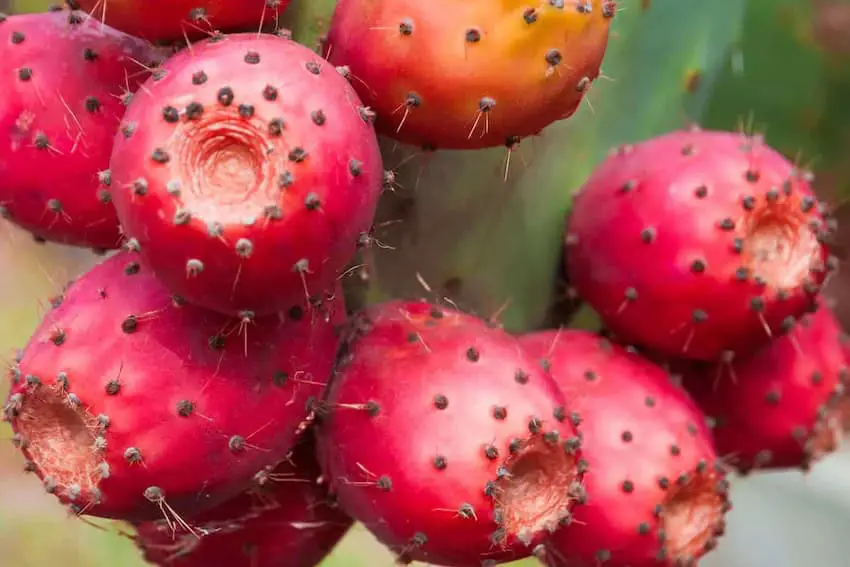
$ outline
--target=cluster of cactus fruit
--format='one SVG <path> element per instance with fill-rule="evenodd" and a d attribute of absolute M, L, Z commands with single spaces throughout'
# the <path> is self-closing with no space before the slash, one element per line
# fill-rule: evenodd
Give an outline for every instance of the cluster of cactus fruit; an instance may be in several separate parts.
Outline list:
<path fill-rule="evenodd" d="M 3 410 L 29 471 L 72 513 L 128 521 L 144 558 L 156 566 L 314 567 L 358 521 L 404 563 L 481 567 L 534 556 L 548 567 L 693 566 L 719 543 L 730 502 L 728 474 L 810 466 L 838 446 L 845 424 L 848 350 L 833 314 L 818 299 L 836 264 L 828 245 L 836 221 L 811 190 L 811 174 L 788 161 L 756 135 L 689 128 L 619 147 L 586 179 L 563 226 L 564 264 L 571 287 L 600 315 L 604 332 L 563 328 L 511 334 L 494 318 L 465 313 L 448 298 L 399 296 L 347 311 L 343 283 L 369 262 L 380 196 L 395 189 L 396 175 L 383 161 L 378 135 L 427 150 L 515 148 L 550 124 L 572 117 L 598 76 L 618 6 L 612 0 L 482 1 L 339 0 L 320 53 L 296 42 L 278 23 L 287 0 L 78 0 L 44 13 L 0 17 L 0 64 L 8 87 L 0 103 L 5 145 L 0 156 L 0 202 L 4 218 L 44 240 L 108 252 L 109 257 L 65 287 L 9 371 L 11 388 Z"/>

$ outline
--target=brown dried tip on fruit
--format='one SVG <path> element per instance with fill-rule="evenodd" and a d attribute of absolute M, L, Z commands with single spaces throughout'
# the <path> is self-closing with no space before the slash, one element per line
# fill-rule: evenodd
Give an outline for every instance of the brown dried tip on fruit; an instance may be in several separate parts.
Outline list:
<path fill-rule="evenodd" d="M 557 527 L 565 511 L 571 508 L 575 501 L 581 499 L 582 488 L 579 482 L 579 470 L 575 457 L 564 451 L 562 444 L 548 442 L 541 438 L 536 437 L 531 439 L 519 453 L 508 458 L 503 466 L 506 473 L 497 483 L 496 491 L 503 515 L 503 528 L 511 539 Z"/>
<path fill-rule="evenodd" d="M 722 534 L 725 526 L 724 515 L 728 508 L 726 481 L 721 478 L 713 468 L 691 476 L 686 484 L 672 488 L 669 496 L 662 505 L 660 527 L 666 534 L 666 549 L 671 565 L 689 565 L 688 561 L 701 556 L 715 545 L 716 538 Z"/>
<path fill-rule="evenodd" d="M 19 438 L 25 440 L 28 459 L 38 464 L 38 471 L 48 492 L 62 494 L 70 501 L 82 506 L 98 503 L 100 499 L 99 483 L 104 477 L 104 464 L 98 453 L 96 432 L 102 427 L 97 418 L 86 411 L 73 394 L 65 394 L 51 388 L 39 388 L 24 398 L 17 411 L 16 431 Z"/>

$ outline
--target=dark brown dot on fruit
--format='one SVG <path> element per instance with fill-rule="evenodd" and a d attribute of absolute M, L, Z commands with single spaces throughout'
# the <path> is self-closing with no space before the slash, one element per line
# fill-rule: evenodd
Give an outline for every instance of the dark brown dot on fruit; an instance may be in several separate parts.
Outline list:
<path fill-rule="evenodd" d="M 279 175 L 277 181 L 278 185 L 281 189 L 285 189 L 289 187 L 293 184 L 294 180 L 294 176 L 290 171 L 285 171 Z"/>
<path fill-rule="evenodd" d="M 187 260 L 186 265 L 186 272 L 187 276 L 192 277 L 197 276 L 202 273 L 204 269 L 204 265 L 202 261 L 198 259 L 192 259 Z"/>
<path fill-rule="evenodd" d="M 744 209 L 748 211 L 752 211 L 756 205 L 756 201 L 754 197 L 750 195 L 743 197 L 741 202 Z"/>
<path fill-rule="evenodd" d="M 650 227 L 643 229 L 640 233 L 640 237 L 643 242 L 647 244 L 652 243 L 655 239 L 656 235 L 656 231 L 654 227 Z"/>
<path fill-rule="evenodd" d="M 288 154 L 288 160 L 297 163 L 303 162 L 308 156 L 308 152 L 304 148 L 300 147 L 294 147 Z"/>
<path fill-rule="evenodd" d="M 349 171 L 352 177 L 358 177 L 362 174 L 363 170 L 363 162 L 352 158 L 349 162 Z"/>
<path fill-rule="evenodd" d="M 494 406 L 492 409 L 492 414 L 495 419 L 499 420 L 503 420 L 507 418 L 507 409 L 503 406 Z"/>
<path fill-rule="evenodd" d="M 380 406 L 377 402 L 373 400 L 369 400 L 365 405 L 366 413 L 371 417 L 377 417 L 380 413 Z"/>
<path fill-rule="evenodd" d="M 234 435 L 229 438 L 228 443 L 228 447 L 232 452 L 236 453 L 244 451 L 246 443 L 245 438 L 239 435 Z"/>
<path fill-rule="evenodd" d="M 223 87 L 218 90 L 217 99 L 220 104 L 224 106 L 228 106 L 233 103 L 234 97 L 234 92 L 232 88 L 228 87 Z"/>
<path fill-rule="evenodd" d="M 538 14 L 536 10 L 532 8 L 527 8 L 523 13 L 523 18 L 526 23 L 529 24 L 535 23 L 538 19 Z"/>
<path fill-rule="evenodd" d="M 121 385 L 119 381 L 114 379 L 107 382 L 105 389 L 106 394 L 110 396 L 118 395 L 121 389 Z"/>
<path fill-rule="evenodd" d="M 321 200 L 318 194 L 311 192 L 306 196 L 304 201 L 306 209 L 312 211 L 319 209 L 321 205 Z"/>
<path fill-rule="evenodd" d="M 388 476 L 384 475 L 379 477 L 376 483 L 377 487 L 381 490 L 385 492 L 390 492 L 392 489 L 392 481 Z"/>
<path fill-rule="evenodd" d="M 413 21 L 407 18 L 405 18 L 399 23 L 398 28 L 400 34 L 405 36 L 409 36 L 413 33 L 414 27 Z"/>
<path fill-rule="evenodd" d="M 690 269 L 692 273 L 699 274 L 704 273 L 706 269 L 706 263 L 701 259 L 696 259 L 691 262 Z"/>
<path fill-rule="evenodd" d="M 811 211 L 814 207 L 816 203 L 816 199 L 811 196 L 804 196 L 800 202 L 800 209 L 803 213 L 807 213 Z"/>
<path fill-rule="evenodd" d="M 814 371 L 811 375 L 811 384 L 816 386 L 822 384 L 823 382 L 823 375 L 822 373 L 818 371 Z"/>
<path fill-rule="evenodd" d="M 244 57 L 244 60 L 246 63 L 254 65 L 259 63 L 261 58 L 259 53 L 254 51 L 248 51 Z"/>
<path fill-rule="evenodd" d="M 129 276 L 132 275 L 136 275 L 140 272 L 141 268 L 140 262 L 132 261 L 125 264 L 124 269 L 124 273 Z"/>
<path fill-rule="evenodd" d="M 528 373 L 521 369 L 517 369 L 514 375 L 515 381 L 520 384 L 527 384 L 530 377 Z"/>
<path fill-rule="evenodd" d="M 433 460 L 433 465 L 435 469 L 440 470 L 445 470 L 447 466 L 447 460 L 445 456 L 441 455 L 436 455 Z"/>
<path fill-rule="evenodd" d="M 623 442 L 628 443 L 632 441 L 633 439 L 633 434 L 629 431 L 625 431 L 621 433 L 621 438 Z"/>
<path fill-rule="evenodd" d="M 120 130 L 121 134 L 127 139 L 131 138 L 137 129 L 137 124 L 134 122 L 128 122 L 121 125 Z"/>
<path fill-rule="evenodd" d="M 548 64 L 553 67 L 556 66 L 562 62 L 563 58 L 559 50 L 555 49 L 550 49 L 545 55 L 545 59 Z"/>
<path fill-rule="evenodd" d="M 182 417 L 189 417 L 193 413 L 195 408 L 194 403 L 188 400 L 182 400 L 177 403 L 176 410 L 177 414 Z"/>
<path fill-rule="evenodd" d="M 32 69 L 25 67 L 18 69 L 18 76 L 19 80 L 24 81 L 29 81 L 32 77 L 32 73 L 33 75 Z"/>
<path fill-rule="evenodd" d="M 581 447 L 581 437 L 575 436 L 564 441 L 563 446 L 566 453 L 571 454 L 575 454 Z"/>
<path fill-rule="evenodd" d="M 247 119 L 253 117 L 255 110 L 253 105 L 247 104 L 240 104 L 238 107 L 238 112 L 241 117 Z"/>
<path fill-rule="evenodd" d="M 326 122 L 326 117 L 325 113 L 321 110 L 316 110 L 311 113 L 311 119 L 316 125 L 323 126 Z"/>
<path fill-rule="evenodd" d="M 768 203 L 774 203 L 778 201 L 780 195 L 778 189 L 772 188 L 766 192 L 765 197 Z"/>
<path fill-rule="evenodd" d="M 211 350 L 216 351 L 222 351 L 225 346 L 225 340 L 224 336 L 220 334 L 209 336 L 208 341 L 208 346 Z"/>
<path fill-rule="evenodd" d="M 645 406 L 650 407 L 650 408 L 655 407 L 656 403 L 655 399 L 651 396 L 647 396 L 646 398 L 645 396 L 644 402 Z"/>
<path fill-rule="evenodd" d="M 138 322 L 137 318 L 133 315 L 129 315 L 123 320 L 121 324 L 121 328 L 123 332 L 128 334 L 132 333 L 136 331 L 138 327 Z"/>
<path fill-rule="evenodd" d="M 622 483 L 621 487 L 623 492 L 626 493 L 632 493 L 634 490 L 634 485 L 632 481 L 627 480 Z"/>
<path fill-rule="evenodd" d="M 752 297 L 749 304 L 750 305 L 750 309 L 756 312 L 764 312 L 766 305 L 765 300 L 761 297 Z"/>
<path fill-rule="evenodd" d="M 84 102 L 84 105 L 86 110 L 91 113 L 97 112 L 101 107 L 101 103 L 96 97 L 92 96 L 87 96 Z"/>
<path fill-rule="evenodd" d="M 484 97 L 479 100 L 478 108 L 480 112 L 489 112 L 494 109 L 497 103 L 494 98 L 488 97 Z"/>
<path fill-rule="evenodd" d="M 705 311 L 700 309 L 697 309 L 692 312 L 692 319 L 694 323 L 700 323 L 704 322 L 708 319 L 708 315 Z"/>
<path fill-rule="evenodd" d="M 784 333 L 788 333 L 793 329 L 797 322 L 797 320 L 792 316 L 788 316 L 781 321 L 780 327 L 780 331 Z"/>
<path fill-rule="evenodd" d="M 703 185 L 700 185 L 702 186 L 698 186 L 694 191 L 694 194 L 696 198 L 700 199 L 705 198 L 708 194 L 708 190 L 707 186 Z"/>
<path fill-rule="evenodd" d="M 466 42 L 471 43 L 476 43 L 481 41 L 481 33 L 478 29 L 470 28 L 465 32 L 465 38 Z"/>
<path fill-rule="evenodd" d="M 748 169 L 745 173 L 745 179 L 751 183 L 755 183 L 759 181 L 760 175 L 758 171 L 753 169 Z"/>
<path fill-rule="evenodd" d="M 553 417 L 559 422 L 564 422 L 566 419 L 566 409 L 562 406 L 557 406 L 553 411 Z"/>
<path fill-rule="evenodd" d="M 207 74 L 203 70 L 193 73 L 192 78 L 192 84 L 198 86 L 196 85 L 201 85 L 207 82 L 208 78 Z"/>
<path fill-rule="evenodd" d="M 667 490 L 669 487 L 670 483 L 668 478 L 664 477 L 660 477 L 658 480 L 658 486 L 663 490 Z"/>
<path fill-rule="evenodd" d="M 733 219 L 727 217 L 720 220 L 718 225 L 721 230 L 727 231 L 734 230 L 735 226 L 735 223 Z"/>
<path fill-rule="evenodd" d="M 539 433 L 542 427 L 542 421 L 536 417 L 532 417 L 528 423 L 528 427 L 529 431 L 533 434 Z"/>
<path fill-rule="evenodd" d="M 246 259 L 252 255 L 253 251 L 253 242 L 246 238 L 241 238 L 237 240 L 235 246 L 235 250 L 238 256 L 244 259 Z"/>
<path fill-rule="evenodd" d="M 188 104 L 185 109 L 185 114 L 187 119 L 192 120 L 197 120 L 201 118 L 204 112 L 204 108 L 202 104 L 198 102 L 194 101 Z"/>
<path fill-rule="evenodd" d="M 170 157 L 168 153 L 164 149 L 160 148 L 156 148 L 151 154 L 151 159 L 155 162 L 161 164 L 165 164 L 170 161 Z"/>
<path fill-rule="evenodd" d="M 765 402 L 769 405 L 776 405 L 779 403 L 781 396 L 779 392 L 775 390 L 771 390 L 765 394 Z"/>
<path fill-rule="evenodd" d="M 435 407 L 440 410 L 443 410 L 447 408 L 449 402 L 447 396 L 440 394 L 434 396 L 433 402 Z"/>
<path fill-rule="evenodd" d="M 480 353 L 475 347 L 469 347 L 466 352 L 466 357 L 469 361 L 473 362 L 477 362 L 480 358 Z"/>
<path fill-rule="evenodd" d="M 85 61 L 89 62 L 93 62 L 97 60 L 98 56 L 97 52 L 90 48 L 85 48 L 83 51 L 83 57 Z"/>
<path fill-rule="evenodd" d="M 597 380 L 598 376 L 594 371 L 590 370 L 586 370 L 583 374 L 585 380 L 589 382 L 593 382 Z"/>
<path fill-rule="evenodd" d="M 499 455 L 498 449 L 493 445 L 489 445 L 485 447 L 484 452 L 485 455 L 488 460 L 496 460 Z"/>
<path fill-rule="evenodd" d="M 409 92 L 405 98 L 405 105 L 409 108 L 415 108 L 421 106 L 421 97 L 417 93 L 413 92 Z"/>
<path fill-rule="evenodd" d="M 321 71 L 319 64 L 314 61 L 308 61 L 305 65 L 305 69 L 310 73 L 314 75 L 319 75 Z"/>
<path fill-rule="evenodd" d="M 638 526 L 637 530 L 639 535 L 648 535 L 650 532 L 650 528 L 649 524 L 645 522 L 641 522 Z"/>
<path fill-rule="evenodd" d="M 619 193 L 630 193 L 637 188 L 637 181 L 633 180 L 628 180 L 619 187 Z"/>
<path fill-rule="evenodd" d="M 679 456 L 681 455 L 681 451 L 680 447 L 674 444 L 670 446 L 670 454 L 673 456 Z"/>
<path fill-rule="evenodd" d="M 279 118 L 275 118 L 269 122 L 267 130 L 269 135 L 277 137 L 281 135 L 285 127 L 285 122 Z"/>
<path fill-rule="evenodd" d="M 179 121 L 179 111 L 175 107 L 171 106 L 165 106 L 162 111 L 163 117 L 165 121 L 171 123 L 175 123 Z"/>

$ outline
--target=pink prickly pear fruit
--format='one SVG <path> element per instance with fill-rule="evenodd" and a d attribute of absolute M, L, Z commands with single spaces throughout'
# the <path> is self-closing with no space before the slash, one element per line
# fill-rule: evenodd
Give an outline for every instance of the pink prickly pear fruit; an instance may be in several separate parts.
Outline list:
<path fill-rule="evenodd" d="M 514 337 L 472 316 L 424 302 L 396 300 L 370 308 L 354 316 L 320 415 L 319 460 L 343 509 L 365 525 L 404 562 L 421 561 L 439 565 L 477 567 L 528 557 L 541 540 L 568 518 L 575 503 L 584 500 L 579 437 L 563 395 L 535 361 L 523 353 Z"/>
<path fill-rule="evenodd" d="M 32 233 L 38 239 L 106 250 L 117 248 L 121 242 L 119 224 L 110 198 L 108 164 L 116 127 L 133 93 L 150 74 L 147 69 L 161 55 L 150 44 L 112 29 L 86 17 L 82 12 L 57 10 L 45 13 L 0 17 L 0 32 L 7 38 L 0 46 L 0 54 L 6 85 L 0 98 L 0 128 L 7 140 L 0 163 L 0 215 Z"/>
<path fill-rule="evenodd" d="M 189 516 L 242 492 L 258 470 L 283 458 L 308 421 L 312 400 L 321 396 L 330 373 L 338 341 L 330 312 L 323 316 L 298 303 L 279 316 L 245 322 L 197 308 L 172 295 L 142 266 L 137 253 L 120 253 L 100 264 L 73 283 L 45 317 L 11 372 L 13 384 L 4 410 L 29 469 L 42 479 L 45 489 L 78 513 L 134 521 Z M 339 298 L 321 298 L 328 310 L 342 310 Z"/>
<path fill-rule="evenodd" d="M 151 41 L 162 41 L 204 38 L 221 31 L 244 31 L 248 28 L 258 30 L 265 24 L 275 24 L 290 0 L 78 0 L 68 0 L 68 3 L 88 12 L 96 19 L 123 31 Z"/>
<path fill-rule="evenodd" d="M 822 240 L 834 227 L 809 187 L 809 174 L 798 169 L 759 138 L 730 132 L 692 130 L 672 132 L 616 151 L 591 175 L 575 199 L 566 230 L 566 259 L 570 281 L 579 293 L 599 314 L 607 328 L 625 342 L 649 348 L 667 356 L 711 361 L 749 352 L 790 329 L 798 318 L 811 309 L 833 260 Z"/>
<path fill-rule="evenodd" d="M 724 514 L 729 508 L 725 476 L 701 411 L 682 389 L 671 382 L 664 370 L 642 357 L 593 333 L 576 330 L 534 332 L 520 337 L 521 345 L 544 365 L 581 417 L 582 457 L 590 468 L 584 482 L 589 496 L 588 505 L 576 508 L 571 525 L 556 532 L 547 542 L 542 558 L 549 567 L 666 567 L 690 565 L 715 546 L 724 529 Z"/>
<path fill-rule="evenodd" d="M 683 384 L 713 423 L 713 432 L 719 453 L 725 457 L 730 466 L 743 473 L 755 470 L 799 468 L 809 470 L 813 463 L 836 449 L 840 441 L 844 415 L 842 405 L 846 400 L 845 387 L 850 374 L 839 340 L 840 331 L 833 314 L 827 309 L 821 307 L 816 313 L 805 316 L 792 331 L 745 358 L 713 365 L 683 366 L 681 372 Z"/>
<path fill-rule="evenodd" d="M 166 520 L 137 524 L 136 543 L 149 563 L 163 567 L 313 567 L 321 563 L 352 525 L 353 521 L 339 509 L 329 496 L 326 485 L 318 483 L 320 473 L 315 459 L 312 435 L 307 435 L 297 445 L 292 455 L 273 468 L 258 473 L 255 485 L 248 491 L 193 519 L 193 532 L 176 533 Z"/>
<path fill-rule="evenodd" d="M 357 96 L 337 70 L 307 48 L 289 40 L 270 35 L 238 34 L 199 43 L 167 60 L 162 73 L 145 84 L 146 95 L 130 104 L 112 155 L 113 198 L 126 233 L 137 240 L 145 262 L 171 291 L 195 304 L 231 315 L 269 314 L 330 287 L 369 233 L 383 181 L 382 162 L 369 111 L 359 103 Z"/>
<path fill-rule="evenodd" d="M 378 132 L 400 141 L 426 147 L 474 149 L 504 145 L 512 147 L 524 137 L 534 135 L 553 122 L 572 116 L 598 74 L 607 45 L 610 23 L 615 13 L 614 0 L 589 0 L 577 2 L 541 2 L 468 0 L 460 4 L 453 0 L 440 0 L 425 3 L 414 0 L 339 0 L 332 20 L 326 44 L 326 55 L 332 63 L 349 68 L 355 86 L 364 101 L 376 111 Z"/>

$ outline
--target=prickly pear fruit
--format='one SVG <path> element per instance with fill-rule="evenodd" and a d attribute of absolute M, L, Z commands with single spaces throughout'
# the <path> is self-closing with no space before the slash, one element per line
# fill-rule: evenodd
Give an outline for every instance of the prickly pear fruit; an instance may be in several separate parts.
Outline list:
<path fill-rule="evenodd" d="M 260 468 L 281 460 L 307 422 L 311 397 L 320 396 L 331 369 L 337 343 L 333 322 L 315 312 L 308 315 L 306 305 L 295 305 L 284 315 L 245 323 L 186 304 L 174 297 L 141 265 L 138 254 L 120 253 L 92 269 L 69 287 L 60 304 L 47 314 L 12 371 L 13 386 L 4 409 L 29 468 L 43 480 L 45 488 L 79 513 L 130 520 L 147 520 L 199 512 L 241 492 Z M 343 310 L 338 300 L 328 301 L 328 310 Z"/>
<path fill-rule="evenodd" d="M 383 179 L 381 158 L 369 112 L 360 102 L 345 78 L 312 51 L 289 40 L 270 35 L 238 34 L 200 43 L 172 58 L 162 66 L 163 74 L 145 84 L 146 96 L 135 99 L 128 109 L 112 155 L 113 198 L 127 235 L 136 238 L 145 261 L 172 292 L 202 307 L 240 316 L 268 314 L 330 287 L 370 230 Z"/>
<path fill-rule="evenodd" d="M 592 174 L 575 199 L 566 234 L 566 255 L 569 277 L 576 290 L 600 315 L 606 326 L 624 341 L 647 347 L 665 355 L 708 361 L 746 353 L 792 327 L 796 319 L 810 309 L 831 264 L 823 238 L 832 228 L 810 189 L 808 174 L 798 169 L 758 138 L 729 132 L 691 130 L 672 132 L 616 151 Z"/>
<path fill-rule="evenodd" d="M 557 531 L 547 543 L 543 558 L 549 567 L 636 567 L 690 565 L 715 545 L 724 527 L 723 517 L 728 508 L 726 482 L 709 431 L 697 406 L 660 368 L 640 356 L 585 330 L 540 331 L 520 337 L 522 346 L 546 367 L 581 417 L 582 455 L 590 468 L 585 480 L 589 503 L 575 510 L 572 526 Z"/>
<path fill-rule="evenodd" d="M 246 27 L 258 31 L 264 23 L 274 24 L 290 0 L 78 0 L 73 0 L 69 2 L 90 13 L 93 17 L 123 31 L 152 41 L 194 39 L 206 37 L 221 31 L 246 31 Z"/>
<path fill-rule="evenodd" d="M 108 162 L 116 127 L 132 94 L 149 75 L 146 67 L 158 59 L 159 53 L 145 42 L 88 19 L 83 12 L 61 11 L 9 16 L 0 20 L 0 30 L 7 39 L 0 46 L 0 58 L 7 83 L 0 98 L 0 129 L 7 138 L 0 164 L 0 214 L 41 239 L 101 249 L 112 249 L 120 246 L 121 234 L 109 193 Z"/>
<path fill-rule="evenodd" d="M 683 365 L 680 371 L 684 385 L 714 424 L 714 436 L 719 453 L 726 457 L 729 465 L 745 473 L 757 469 L 779 469 L 797 467 L 808 470 L 814 462 L 836 449 L 841 437 L 846 382 L 850 376 L 839 339 L 840 331 L 833 314 L 827 309 L 821 307 L 816 313 L 805 316 L 789 334 L 777 339 L 748 357 L 712 366 L 702 365 Z"/>
<path fill-rule="evenodd" d="M 404 561 L 422 561 L 440 565 L 481 567 L 482 562 L 503 562 L 527 556 L 549 531 L 557 528 L 584 494 L 579 465 L 580 441 L 563 395 L 533 360 L 522 352 L 515 338 L 475 317 L 424 302 L 398 300 L 374 306 L 354 317 L 320 415 L 319 460 L 343 509 L 363 523 Z"/>
<path fill-rule="evenodd" d="M 536 3 L 508 0 L 496 3 L 486 0 L 468 0 L 460 4 L 453 0 L 440 0 L 424 3 L 414 0 L 339 0 L 325 45 L 328 60 L 351 70 L 354 85 L 365 102 L 376 111 L 378 132 L 407 143 L 428 147 L 472 149 L 503 145 L 514 146 L 521 138 L 536 134 L 552 122 L 572 116 L 594 80 L 599 76 L 616 2 L 609 0 L 586 0 Z"/>
<path fill-rule="evenodd" d="M 353 522 L 329 498 L 326 486 L 318 483 L 320 475 L 313 451 L 313 435 L 307 435 L 296 447 L 292 455 L 274 468 L 258 473 L 253 489 L 193 519 L 193 532 L 176 533 L 165 519 L 137 525 L 136 542 L 148 562 L 164 567 L 315 567 L 347 532 Z"/>

